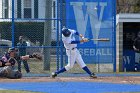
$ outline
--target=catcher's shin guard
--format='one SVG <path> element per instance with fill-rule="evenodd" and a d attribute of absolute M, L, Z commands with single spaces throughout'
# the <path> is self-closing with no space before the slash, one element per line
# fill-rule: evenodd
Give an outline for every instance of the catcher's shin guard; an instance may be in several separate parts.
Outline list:
<path fill-rule="evenodd" d="M 4 66 L 6 67 L 1 67 L 0 70 L 0 77 L 7 77 L 10 72 L 12 69 L 12 67 L 10 66 Z"/>
<path fill-rule="evenodd" d="M 22 78 L 22 73 L 18 71 L 15 71 L 14 79 L 18 79 Z"/>
<path fill-rule="evenodd" d="M 11 79 L 17 79 L 22 78 L 22 73 L 18 71 L 13 70 L 12 66 L 4 66 L 6 67 L 2 67 L 0 70 L 0 77 L 5 77 Z"/>
<path fill-rule="evenodd" d="M 22 73 L 18 71 L 14 70 L 10 71 L 12 72 L 7 76 L 7 78 L 12 79 L 18 79 L 22 78 Z"/>
<path fill-rule="evenodd" d="M 57 77 L 57 74 L 54 72 L 52 72 L 51 77 L 53 78 Z"/>

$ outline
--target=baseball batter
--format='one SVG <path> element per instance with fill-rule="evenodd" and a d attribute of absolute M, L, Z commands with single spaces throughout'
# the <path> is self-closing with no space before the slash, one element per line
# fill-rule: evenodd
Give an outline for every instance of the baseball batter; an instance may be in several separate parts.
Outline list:
<path fill-rule="evenodd" d="M 91 78 L 97 78 L 94 73 L 91 73 L 91 72 L 88 68 L 84 62 L 78 49 L 77 48 L 77 44 L 83 42 L 88 42 L 88 39 L 83 37 L 83 35 L 78 33 L 77 31 L 71 29 L 63 28 L 62 31 L 62 40 L 64 44 L 64 46 L 66 49 L 66 53 L 68 57 L 68 63 L 65 67 L 58 71 L 52 73 L 52 78 L 54 78 L 60 73 L 62 73 L 69 70 L 74 67 L 75 61 L 76 61 L 83 70 L 87 73 L 88 73 Z M 80 41 L 75 39 L 74 35 L 77 35 L 81 37 L 81 40 Z"/>

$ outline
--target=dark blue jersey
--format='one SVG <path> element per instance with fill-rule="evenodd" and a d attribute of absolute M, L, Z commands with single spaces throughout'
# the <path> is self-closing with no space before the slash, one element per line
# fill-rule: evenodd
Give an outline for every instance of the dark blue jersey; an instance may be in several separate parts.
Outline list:
<path fill-rule="evenodd" d="M 21 56 L 25 56 L 26 54 L 26 49 L 27 45 L 26 41 L 24 41 L 21 43 L 22 42 L 17 43 L 17 46 L 19 50 L 19 55 Z"/>

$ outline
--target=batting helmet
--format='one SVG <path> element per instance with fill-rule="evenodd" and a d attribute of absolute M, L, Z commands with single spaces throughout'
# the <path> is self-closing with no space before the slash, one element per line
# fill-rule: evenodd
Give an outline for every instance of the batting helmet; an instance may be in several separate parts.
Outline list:
<path fill-rule="evenodd" d="M 71 33 L 67 28 L 63 28 L 62 30 L 62 34 L 66 37 L 69 37 Z"/>

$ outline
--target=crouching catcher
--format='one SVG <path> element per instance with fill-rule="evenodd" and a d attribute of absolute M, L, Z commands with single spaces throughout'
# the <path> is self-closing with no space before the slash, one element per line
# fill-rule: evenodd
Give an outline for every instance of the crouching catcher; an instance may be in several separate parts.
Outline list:
<path fill-rule="evenodd" d="M 17 60 L 20 60 L 18 59 L 23 60 L 27 60 L 31 58 L 35 58 L 41 60 L 42 60 L 42 58 L 39 54 L 35 53 L 31 55 L 19 56 L 17 56 L 17 50 L 14 48 L 9 48 L 8 52 L 4 54 L 0 60 L 0 77 L 13 79 L 17 79 L 22 78 L 22 73 L 17 70 L 14 69 L 15 63 L 17 63 Z"/>

